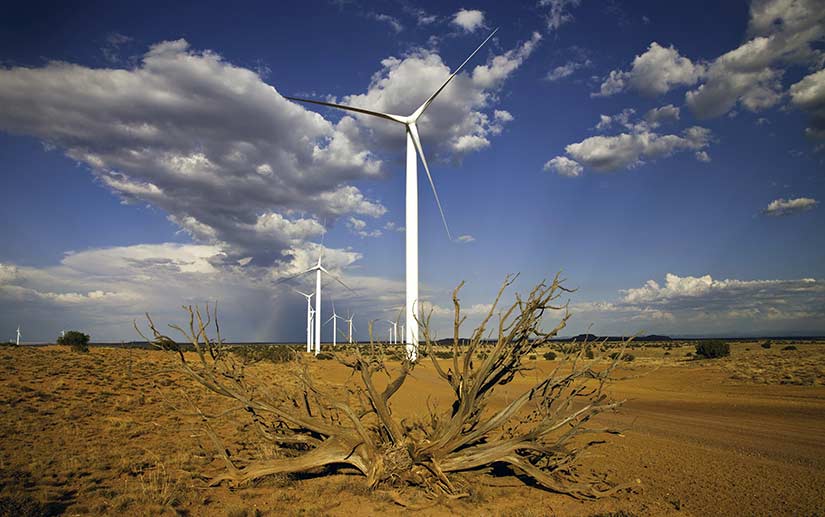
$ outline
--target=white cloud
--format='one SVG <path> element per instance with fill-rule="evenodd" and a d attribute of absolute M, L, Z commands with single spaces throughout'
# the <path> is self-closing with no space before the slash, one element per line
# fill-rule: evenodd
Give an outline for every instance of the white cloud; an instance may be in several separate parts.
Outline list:
<path fill-rule="evenodd" d="M 698 161 L 702 162 L 707 163 L 711 161 L 711 157 L 709 155 L 706 151 L 698 151 L 695 153 L 695 157 Z"/>
<path fill-rule="evenodd" d="M 772 201 L 764 211 L 765 215 L 776 216 L 783 216 L 810 210 L 818 204 L 818 201 L 814 199 L 805 197 L 799 197 L 801 198 L 788 199 L 780 198 Z"/>
<path fill-rule="evenodd" d="M 580 69 L 588 67 L 592 64 L 588 58 L 583 61 L 569 61 L 562 65 L 556 67 L 547 74 L 546 79 L 551 82 L 554 82 L 571 75 Z"/>
<path fill-rule="evenodd" d="M 405 227 L 397 225 L 395 222 L 389 221 L 387 222 L 386 222 L 383 228 L 387 231 L 403 232 L 405 231 Z"/>
<path fill-rule="evenodd" d="M 503 84 L 529 56 L 542 37 L 535 32 L 529 40 L 502 54 L 492 56 L 488 61 L 456 76 L 450 86 L 441 93 L 420 120 L 419 125 L 425 152 L 430 156 L 456 157 L 488 147 L 492 136 L 499 134 L 512 116 L 497 107 L 498 93 Z M 452 71 L 433 50 L 417 49 L 404 58 L 391 57 L 382 61 L 382 69 L 374 74 L 366 92 L 344 97 L 343 103 L 390 113 L 410 114 L 445 81 Z M 356 115 L 360 138 L 358 145 L 371 148 L 383 148 L 401 154 L 404 138 L 398 126 L 373 117 Z"/>
<path fill-rule="evenodd" d="M 240 257 L 252 256 L 265 264 L 297 242 L 323 233 L 315 218 L 353 213 L 380 217 L 386 210 L 378 201 L 367 200 L 356 187 L 345 185 L 348 180 L 381 177 L 381 163 L 363 145 L 359 126 L 349 117 L 334 125 L 317 114 L 286 100 L 254 72 L 228 63 L 212 51 L 193 52 L 185 40 L 154 44 L 137 65 L 129 69 L 95 69 L 56 61 L 39 68 L 14 67 L 0 70 L 0 129 L 13 133 L 31 135 L 64 150 L 68 156 L 90 167 L 101 182 L 128 202 L 148 202 L 166 211 L 171 219 L 201 241 L 224 244 Z M 297 212 L 315 214 L 312 218 L 293 217 Z"/>
<path fill-rule="evenodd" d="M 581 175 L 583 171 L 583 167 L 579 163 L 564 156 L 557 156 L 544 164 L 543 171 L 554 171 L 560 175 L 570 177 L 577 177 Z"/>
<path fill-rule="evenodd" d="M 619 125 L 627 129 L 636 132 L 647 131 L 652 125 L 645 122 L 640 122 L 633 119 L 637 110 L 631 108 L 625 108 L 620 113 L 610 116 L 602 114 L 599 121 L 594 128 L 598 131 L 604 131 L 615 125 Z"/>
<path fill-rule="evenodd" d="M 400 21 L 396 18 L 390 15 L 379 13 L 370 13 L 369 17 L 373 19 L 387 24 L 392 28 L 394 32 L 398 33 L 403 31 L 403 26 Z"/>
<path fill-rule="evenodd" d="M 349 217 L 346 223 L 347 228 L 353 233 L 361 238 L 370 237 L 379 237 L 383 235 L 383 233 L 381 229 L 368 230 L 366 221 L 353 217 Z"/>
<path fill-rule="evenodd" d="M 672 334 L 690 333 L 704 335 L 741 333 L 743 329 L 755 334 L 775 334 L 821 331 L 825 308 L 825 282 L 810 278 L 783 280 L 741 280 L 735 279 L 717 280 L 708 275 L 696 277 L 667 273 L 664 286 L 652 279 L 639 287 L 622 290 L 618 299 L 612 301 L 571 303 L 574 321 L 594 321 L 598 323 L 595 333 L 631 334 L 639 331 Z"/>
<path fill-rule="evenodd" d="M 673 46 L 663 47 L 654 41 L 650 45 L 647 51 L 635 57 L 629 72 L 615 70 L 610 72 L 600 87 L 600 91 L 591 96 L 610 96 L 629 88 L 647 96 L 652 96 L 664 94 L 674 87 L 682 85 L 691 85 L 696 83 L 704 73 L 704 66 L 700 64 L 695 64 L 689 59 L 680 55 Z"/>
<path fill-rule="evenodd" d="M 484 26 L 484 13 L 479 10 L 471 10 L 461 9 L 453 15 L 452 23 L 460 27 L 466 32 L 473 32 Z"/>
<path fill-rule="evenodd" d="M 0 263 L 0 285 L 11 282 L 16 279 L 17 275 L 17 268 L 13 265 Z"/>
<path fill-rule="evenodd" d="M 780 102 L 784 93 L 781 82 L 783 71 L 776 67 L 789 64 L 800 64 L 820 68 L 825 57 L 819 47 L 825 36 L 825 7 L 821 0 L 756 0 L 751 3 L 748 30 L 750 39 L 737 48 L 720 56 L 710 65 L 705 84 L 686 94 L 686 102 L 693 112 L 700 118 L 720 116 L 732 109 L 739 103 L 750 111 L 759 111 L 773 106 Z"/>
<path fill-rule="evenodd" d="M 670 104 L 658 108 L 654 108 L 650 110 L 645 114 L 644 119 L 653 127 L 657 127 L 663 123 L 679 121 L 680 117 L 680 108 L 676 107 Z"/>
<path fill-rule="evenodd" d="M 462 234 L 464 235 L 459 235 L 456 239 L 458 242 L 463 243 L 470 243 L 475 241 L 476 240 L 474 236 L 467 234 Z"/>
<path fill-rule="evenodd" d="M 651 159 L 668 156 L 676 152 L 684 150 L 700 150 L 708 146 L 710 139 L 710 131 L 705 128 L 694 126 L 684 131 L 681 136 L 672 134 L 662 135 L 648 131 L 644 131 L 636 133 L 623 133 L 612 136 L 596 136 L 588 138 L 578 143 L 569 144 L 565 149 L 566 153 L 579 163 L 600 171 L 607 171 L 636 166 L 642 164 L 644 159 Z"/>
<path fill-rule="evenodd" d="M 538 5 L 541 7 L 550 7 L 546 15 L 545 19 L 548 30 L 553 31 L 557 30 L 563 25 L 574 20 L 574 18 L 568 10 L 576 7 L 581 3 L 581 0 L 539 0 Z"/>
<path fill-rule="evenodd" d="M 142 321 L 144 312 L 150 312 L 159 325 L 184 320 L 179 305 L 218 301 L 224 336 L 231 340 L 266 340 L 300 335 L 300 316 L 301 304 L 292 298 L 291 286 L 310 285 L 312 278 L 298 279 L 289 284 L 275 284 L 278 278 L 303 271 L 315 263 L 320 252 L 317 243 L 285 251 L 285 260 L 274 270 L 226 261 L 226 256 L 218 246 L 165 243 L 95 249 L 67 254 L 58 265 L 41 268 L 0 264 L 0 271 L 14 270 L 15 274 L 0 283 L 0 328 L 4 328 L 18 319 L 33 339 L 53 339 L 61 329 L 75 328 L 91 333 L 94 341 L 140 339 L 131 327 L 134 319 Z M 323 264 L 337 276 L 350 280 L 344 273 L 344 268 L 352 268 L 361 257 L 357 252 L 326 248 Z M 337 284 L 330 282 L 323 286 L 329 296 L 358 303 L 359 295 L 354 295 Z M 391 283 L 375 278 L 353 285 L 360 290 L 366 284 L 372 289 L 387 288 Z M 370 300 L 376 291 L 364 292 L 364 298 Z"/>
<path fill-rule="evenodd" d="M 790 89 L 791 100 L 794 105 L 811 113 L 811 124 L 806 130 L 807 134 L 813 138 L 825 140 L 825 69 L 824 69 L 806 76 L 798 82 L 792 85 Z"/>

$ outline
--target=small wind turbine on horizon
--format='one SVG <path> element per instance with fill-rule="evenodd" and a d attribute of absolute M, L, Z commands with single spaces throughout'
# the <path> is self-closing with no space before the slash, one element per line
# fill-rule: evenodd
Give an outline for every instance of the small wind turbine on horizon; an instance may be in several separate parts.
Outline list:
<path fill-rule="evenodd" d="M 16 345 L 18 346 L 20 345 L 20 341 L 21 333 L 20 326 L 18 325 L 16 333 Z"/>
<path fill-rule="evenodd" d="M 312 314 L 311 299 L 315 293 L 306 294 L 300 291 L 295 290 L 295 292 L 305 297 L 307 301 L 307 317 L 306 340 L 307 348 L 306 352 L 308 353 L 312 351 L 312 334 L 311 330 L 312 324 Z"/>
<path fill-rule="evenodd" d="M 312 322 L 314 322 L 315 314 L 315 310 L 311 308 L 310 307 L 311 314 L 310 321 L 311 319 L 310 330 L 310 348 L 309 346 L 307 352 L 311 352 L 314 345 L 314 335 L 315 337 L 314 325 L 312 325 Z"/>
<path fill-rule="evenodd" d="M 276 283 L 279 283 L 296 278 L 303 275 L 314 271 L 316 273 L 315 306 L 315 347 L 314 352 L 316 356 L 321 352 L 321 301 L 322 297 L 321 286 L 321 273 L 324 273 L 332 278 L 349 290 L 355 292 L 349 286 L 322 266 L 322 260 L 324 252 L 323 242 L 322 242 L 318 260 L 316 265 L 302 272 L 292 276 L 281 279 Z"/>
<path fill-rule="evenodd" d="M 336 337 L 337 339 L 337 320 L 339 319 L 344 320 L 344 318 L 338 315 L 335 310 L 334 300 L 332 303 L 333 312 L 332 315 L 325 323 L 332 321 L 333 325 L 333 347 L 335 348 L 337 345 Z"/>
<path fill-rule="evenodd" d="M 352 331 L 354 327 L 353 324 L 354 313 L 351 313 L 350 317 L 349 318 L 345 320 L 348 324 L 348 344 L 352 344 L 353 340 L 352 339 Z"/>
<path fill-rule="evenodd" d="M 350 106 L 294 97 L 283 96 L 290 100 L 315 104 L 377 117 L 403 124 L 406 132 L 406 313 L 405 313 L 407 328 L 405 339 L 408 357 L 413 361 L 417 360 L 419 343 L 417 319 L 418 285 L 418 192 L 417 157 L 422 161 L 440 213 L 448 238 L 452 239 L 446 220 L 422 147 L 417 126 L 418 120 L 441 92 L 481 48 L 491 39 L 498 29 L 495 29 L 463 63 L 448 77 L 444 83 L 411 114 L 407 116 L 396 115 Z"/>
<path fill-rule="evenodd" d="M 390 331 L 390 344 L 396 344 L 397 342 L 397 328 L 398 324 L 396 321 L 388 320 L 386 321 L 391 324 Z"/>

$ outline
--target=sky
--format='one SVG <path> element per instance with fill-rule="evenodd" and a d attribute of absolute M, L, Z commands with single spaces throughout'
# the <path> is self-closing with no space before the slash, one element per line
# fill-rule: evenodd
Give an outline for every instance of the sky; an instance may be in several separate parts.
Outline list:
<path fill-rule="evenodd" d="M 180 306 L 218 301 L 223 336 L 229 341 L 303 341 L 306 301 L 292 289 L 312 289 L 311 277 L 283 280 L 312 266 L 323 245 L 326 266 L 354 290 L 326 280 L 324 313 L 354 314 L 356 338 L 366 339 L 370 319 L 382 339 L 404 298 L 404 130 L 395 123 L 287 100 L 284 96 L 307 97 L 404 115 L 413 112 L 496 27 L 499 31 L 437 98 L 419 122 L 422 143 L 454 239 L 447 238 L 427 178 L 419 174 L 421 295 L 438 336 L 452 335 L 452 288 L 466 280 L 460 299 L 469 317 L 462 335 L 484 316 L 507 273 L 520 274 L 504 301 L 559 272 L 573 292 L 561 299 L 574 315 L 561 335 L 655 333 L 682 336 L 825 335 L 825 95 L 825 0 L 754 0 L 750 2 L 692 2 L 560 0 L 451 2 L 308 0 L 300 2 L 252 2 L 230 9 L 225 2 L 26 2 L 6 7 L 0 30 L 0 339 L 12 338 L 19 324 L 24 342 L 51 341 L 63 330 L 78 329 L 103 342 L 139 339 L 131 323 L 149 311 L 157 322 L 183 322 Z"/>

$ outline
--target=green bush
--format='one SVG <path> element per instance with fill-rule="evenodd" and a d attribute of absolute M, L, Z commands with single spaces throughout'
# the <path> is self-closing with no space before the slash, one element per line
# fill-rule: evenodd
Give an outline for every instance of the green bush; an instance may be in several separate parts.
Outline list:
<path fill-rule="evenodd" d="M 770 340 L 767 340 L 760 344 L 761 348 L 766 349 L 770 349 L 772 346 L 772 344 Z"/>
<path fill-rule="evenodd" d="M 710 341 L 704 341 L 700 342 L 695 345 L 696 352 L 696 356 L 703 358 L 709 359 L 725 357 L 730 355 L 730 347 L 728 343 L 716 340 L 712 340 Z"/>
<path fill-rule="evenodd" d="M 552 351 L 548 351 L 543 354 L 543 356 L 545 360 L 549 360 L 551 361 L 556 359 L 556 353 Z"/>
<path fill-rule="evenodd" d="M 79 352 L 88 352 L 88 345 L 90 340 L 90 336 L 81 332 L 72 330 L 65 332 L 62 336 L 58 337 L 57 342 L 58 345 L 62 345 L 69 346 L 71 350 Z"/>
<path fill-rule="evenodd" d="M 783 351 L 789 351 L 798 350 L 796 346 L 792 345 L 789 345 L 782 348 Z"/>
<path fill-rule="evenodd" d="M 608 355 L 610 359 L 614 360 L 620 357 L 621 359 L 625 361 L 630 362 L 635 360 L 635 356 L 633 354 L 627 353 L 613 352 Z"/>
<path fill-rule="evenodd" d="M 320 352 L 315 356 L 317 360 L 330 360 L 334 359 L 334 354 L 329 352 Z"/>

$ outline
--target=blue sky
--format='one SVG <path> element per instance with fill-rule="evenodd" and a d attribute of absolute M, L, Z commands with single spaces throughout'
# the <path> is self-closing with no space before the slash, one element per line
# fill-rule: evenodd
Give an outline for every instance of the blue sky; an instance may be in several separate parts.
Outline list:
<path fill-rule="evenodd" d="M 0 190 L 3 194 L 0 260 L 0 338 L 21 325 L 25 341 L 51 340 L 61 329 L 80 328 L 99 340 L 133 340 L 132 320 L 149 310 L 161 321 L 178 321 L 180 304 L 219 300 L 226 336 L 233 340 L 301 340 L 305 304 L 289 287 L 308 287 L 309 282 L 277 283 L 314 262 L 322 237 L 330 267 L 355 287 L 355 294 L 329 287 L 338 309 L 355 312 L 359 336 L 364 338 L 368 319 L 391 317 L 385 310 L 403 301 L 404 247 L 403 130 L 392 124 L 290 102 L 281 95 L 310 96 L 403 114 L 416 108 L 496 26 L 500 31 L 437 99 L 420 124 L 422 140 L 455 242 L 448 241 L 426 180 L 420 177 L 420 264 L 423 296 L 432 304 L 438 331 L 448 332 L 451 288 L 466 279 L 462 299 L 474 322 L 485 311 L 505 273 L 519 272 L 518 291 L 560 271 L 578 291 L 569 298 L 574 317 L 564 334 L 652 332 L 683 335 L 825 334 L 825 236 L 821 201 L 825 193 L 825 1 L 814 0 L 695 3 L 545 0 L 525 3 L 299 2 L 260 3 L 229 11 L 220 1 L 185 4 L 36 3 L 15 6 L 0 22 Z"/>

